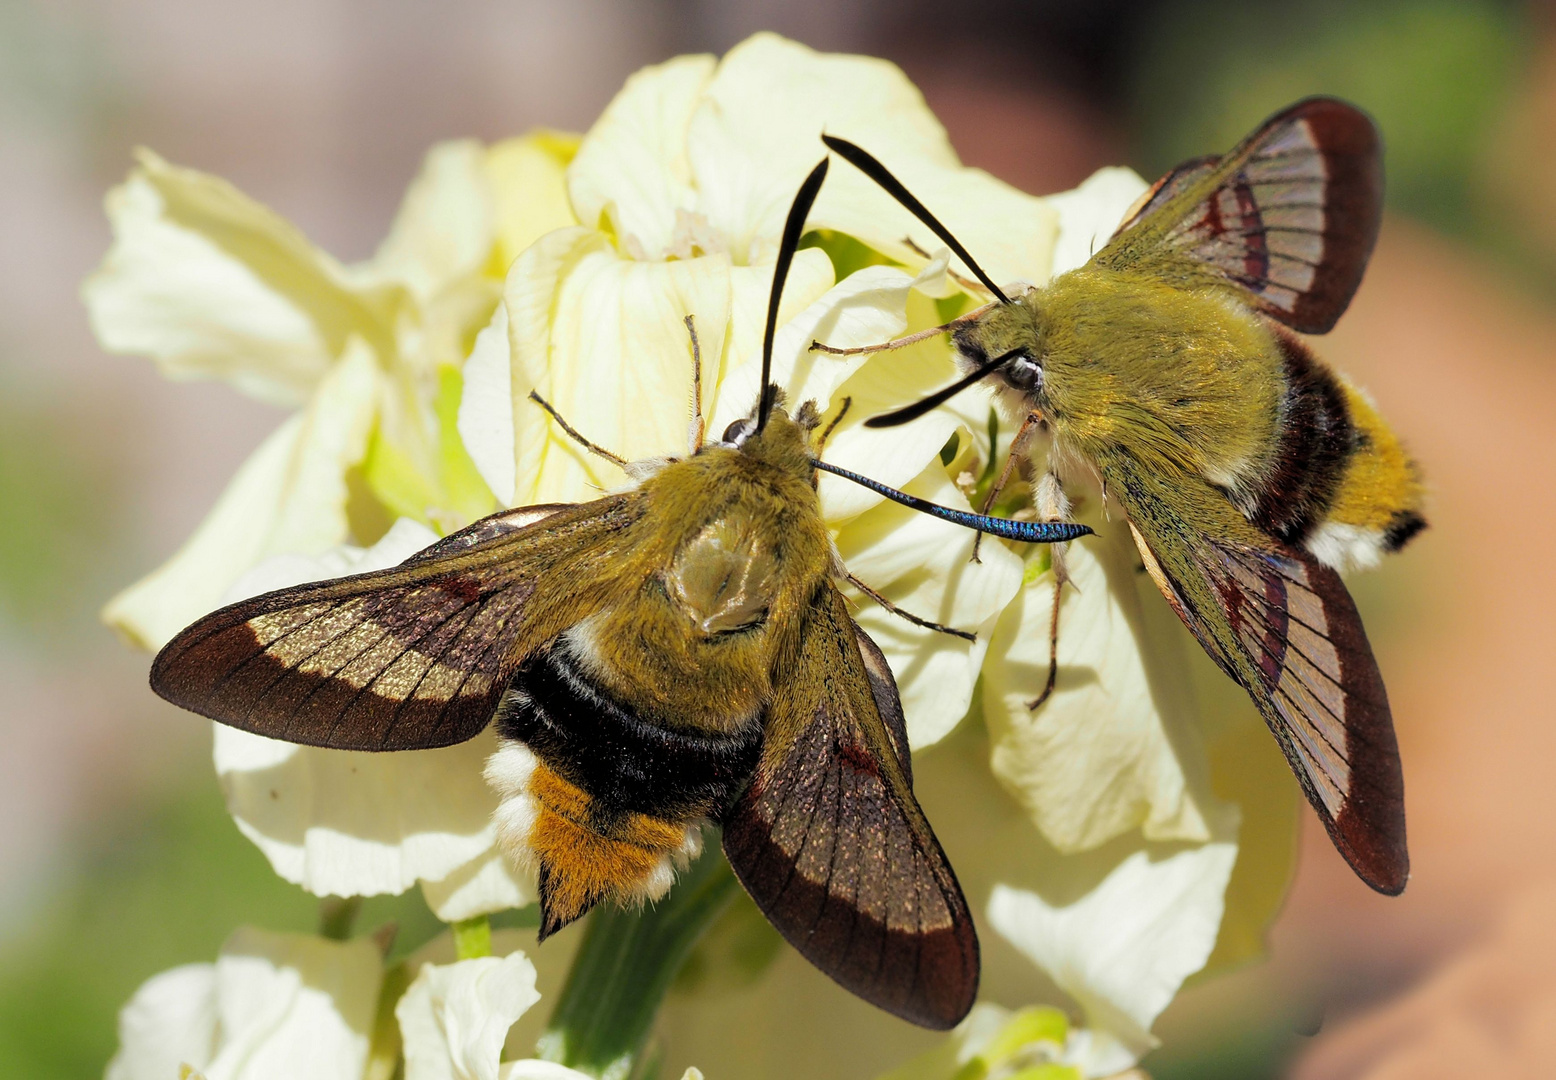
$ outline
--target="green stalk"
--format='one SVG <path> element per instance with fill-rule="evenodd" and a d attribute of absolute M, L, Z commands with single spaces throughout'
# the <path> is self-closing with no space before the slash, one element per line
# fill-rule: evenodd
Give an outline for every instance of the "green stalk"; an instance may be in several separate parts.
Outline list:
<path fill-rule="evenodd" d="M 604 903 L 589 916 L 585 934 L 547 1029 L 537 1045 L 540 1056 L 607 1080 L 627 1080 L 639 1065 L 659 1007 L 668 989 L 699 937 L 737 893 L 740 887 L 715 841 L 716 833 L 706 834 L 705 851 L 660 902 L 636 911 Z"/>

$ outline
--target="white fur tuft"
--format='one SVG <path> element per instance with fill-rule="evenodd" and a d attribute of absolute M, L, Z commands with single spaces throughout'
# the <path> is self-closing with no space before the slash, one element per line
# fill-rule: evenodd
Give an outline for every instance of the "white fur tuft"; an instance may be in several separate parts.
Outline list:
<path fill-rule="evenodd" d="M 693 823 L 685 827 L 682 843 L 679 847 L 660 859 L 652 871 L 631 890 L 624 890 L 622 900 L 656 901 L 663 897 L 674 883 L 677 872 L 685 870 L 692 860 L 699 856 L 702 850 L 702 834 L 700 823 Z"/>
<path fill-rule="evenodd" d="M 1305 546 L 1321 562 L 1339 571 L 1373 568 L 1379 564 L 1384 554 L 1384 536 L 1381 531 L 1344 523 L 1326 522 L 1318 527 L 1307 540 Z"/>
<path fill-rule="evenodd" d="M 534 860 L 529 838 L 539 814 L 539 806 L 530 791 L 530 782 L 539 760 L 528 747 L 517 741 L 500 739 L 498 749 L 489 757 L 484 773 L 487 783 L 497 794 L 500 800 L 494 819 L 499 845 L 510 860 L 521 866 L 532 867 Z"/>

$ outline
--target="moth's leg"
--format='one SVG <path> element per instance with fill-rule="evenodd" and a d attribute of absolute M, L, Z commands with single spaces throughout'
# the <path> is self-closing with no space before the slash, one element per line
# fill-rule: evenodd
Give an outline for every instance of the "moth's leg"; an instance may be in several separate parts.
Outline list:
<path fill-rule="evenodd" d="M 547 412 L 570 437 L 588 451 L 625 469 L 629 464 L 625 459 L 593 443 L 571 426 L 557 411 L 553 406 L 535 391 L 531 391 L 529 397 Z"/>
<path fill-rule="evenodd" d="M 851 573 L 845 571 L 843 575 L 847 581 L 886 610 L 914 625 L 970 641 L 976 641 L 976 635 L 924 619 L 902 609 Z"/>
<path fill-rule="evenodd" d="M 1039 412 L 1033 411 L 1028 413 L 1013 440 L 1004 465 L 999 475 L 982 502 L 979 513 L 988 516 L 1000 492 L 1008 481 L 1042 418 Z M 971 561 L 975 563 L 980 562 L 979 554 L 982 535 L 980 531 L 975 537 Z"/>
<path fill-rule="evenodd" d="M 879 344 L 845 348 L 834 347 L 814 340 L 810 347 L 811 351 L 816 351 L 834 355 L 851 355 L 866 354 L 900 349 L 954 330 L 961 325 L 975 319 L 995 305 L 990 303 L 939 326 L 933 327 Z"/>
<path fill-rule="evenodd" d="M 702 411 L 701 392 L 701 381 L 702 377 L 700 347 L 693 315 L 689 314 L 683 318 L 690 338 L 693 363 L 693 373 L 691 393 L 692 415 L 689 432 L 689 455 L 696 455 L 702 446 L 705 434 L 705 424 Z"/>
<path fill-rule="evenodd" d="M 851 406 L 851 397 L 844 397 L 838 412 L 824 429 L 817 443 L 816 451 L 819 456 L 827 441 L 846 415 Z"/>
<path fill-rule="evenodd" d="M 967 278 L 948 268 L 947 273 L 951 278 L 967 292 L 977 295 L 988 296 L 988 289 L 980 282 Z M 928 259 L 932 257 L 929 252 L 924 249 L 910 237 L 904 237 L 903 241 L 908 248 L 921 257 Z"/>
<path fill-rule="evenodd" d="M 1038 697 L 1027 705 L 1035 711 L 1054 692 L 1057 675 L 1057 657 L 1059 618 L 1063 587 L 1069 580 L 1065 559 L 1068 543 L 1050 544 L 1051 567 L 1054 575 L 1054 591 L 1050 625 L 1050 660 L 1048 674 L 1044 689 Z M 1040 479 L 1035 492 L 1035 500 L 1040 519 L 1046 521 L 1068 521 L 1070 505 L 1056 474 L 1050 470 Z"/>

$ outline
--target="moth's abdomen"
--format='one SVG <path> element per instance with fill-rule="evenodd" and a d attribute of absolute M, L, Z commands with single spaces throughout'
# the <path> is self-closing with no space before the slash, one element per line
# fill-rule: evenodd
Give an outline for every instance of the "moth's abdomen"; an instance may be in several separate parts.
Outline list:
<path fill-rule="evenodd" d="M 1423 513 L 1424 487 L 1417 465 L 1365 395 L 1360 390 L 1341 379 L 1340 384 L 1355 431 L 1355 449 L 1346 466 L 1329 510 L 1308 535 L 1305 546 L 1321 561 L 1339 570 L 1376 565 L 1384 554 L 1395 552 L 1427 526 Z"/>
<path fill-rule="evenodd" d="M 1232 496 L 1249 520 L 1268 534 L 1294 546 L 1302 546 L 1327 565 L 1341 570 L 1375 565 L 1384 553 L 1396 551 L 1426 525 L 1421 512 L 1423 489 L 1416 466 L 1366 397 L 1316 359 L 1301 340 L 1283 329 L 1275 333 L 1287 381 L 1274 453 L 1260 483 Z"/>
<path fill-rule="evenodd" d="M 542 937 L 574 920 L 603 898 L 650 899 L 663 895 L 673 881 L 674 865 L 697 853 L 700 821 L 721 816 L 746 784 L 757 763 L 762 733 L 755 722 L 728 733 L 675 730 L 644 721 L 628 706 L 612 698 L 584 668 L 564 639 L 531 657 L 516 674 L 495 723 L 504 744 L 488 765 L 487 777 L 503 801 L 496 817 L 501 845 L 512 860 L 534 866 L 541 882 Z"/>
<path fill-rule="evenodd" d="M 1284 375 L 1284 387 L 1274 445 L 1257 481 L 1232 496 L 1247 518 L 1266 533 L 1290 544 L 1302 544 L 1330 512 L 1357 446 L 1357 436 L 1346 395 L 1337 377 L 1313 355 L 1299 339 L 1280 328 L 1273 333 Z"/>

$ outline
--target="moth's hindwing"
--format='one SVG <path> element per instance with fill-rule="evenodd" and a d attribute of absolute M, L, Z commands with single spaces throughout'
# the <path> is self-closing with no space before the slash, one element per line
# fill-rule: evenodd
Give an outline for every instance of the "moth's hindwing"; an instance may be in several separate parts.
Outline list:
<path fill-rule="evenodd" d="M 1244 288 L 1263 311 L 1297 331 L 1327 333 L 1343 313 L 1359 285 L 1381 225 L 1383 202 L 1381 141 L 1372 120 L 1353 106 L 1334 99 L 1313 97 L 1275 115 L 1226 156 L 1188 161 L 1161 179 L 1096 259 L 1117 270 L 1166 256 L 1188 259 Z"/>
<path fill-rule="evenodd" d="M 762 756 L 752 782 L 724 823 L 724 848 L 732 867 L 761 910 L 799 952 L 850 992 L 916 1024 L 941 1029 L 953 1027 L 970 1010 L 978 986 L 979 954 L 975 929 L 959 884 L 910 789 L 898 694 L 877 648 L 861 649 L 863 634 L 851 620 L 836 588 L 826 582 L 806 615 L 794 669 L 775 679 Z"/>
<path fill-rule="evenodd" d="M 1150 496 L 1150 488 L 1133 477 L 1110 487 L 1124 505 L 1144 563 L 1163 594 L 1214 660 L 1247 690 L 1275 736 L 1306 795 L 1341 854 L 1369 886 L 1391 896 L 1403 891 L 1408 875 L 1402 770 L 1386 691 L 1357 610 L 1338 574 L 1311 554 L 1267 540 L 1258 545 L 1209 536 Z"/>
<path fill-rule="evenodd" d="M 151 685 L 158 694 L 181 707 L 244 730 L 304 745 L 371 751 L 431 748 L 466 741 L 487 726 L 523 653 L 558 632 L 558 620 L 575 621 L 587 612 L 587 595 L 564 606 L 556 593 L 573 590 L 612 539 L 641 512 L 631 496 L 614 496 L 576 507 L 521 508 L 485 518 L 388 570 L 284 589 L 228 606 L 194 623 L 163 648 L 152 665 Z"/>

